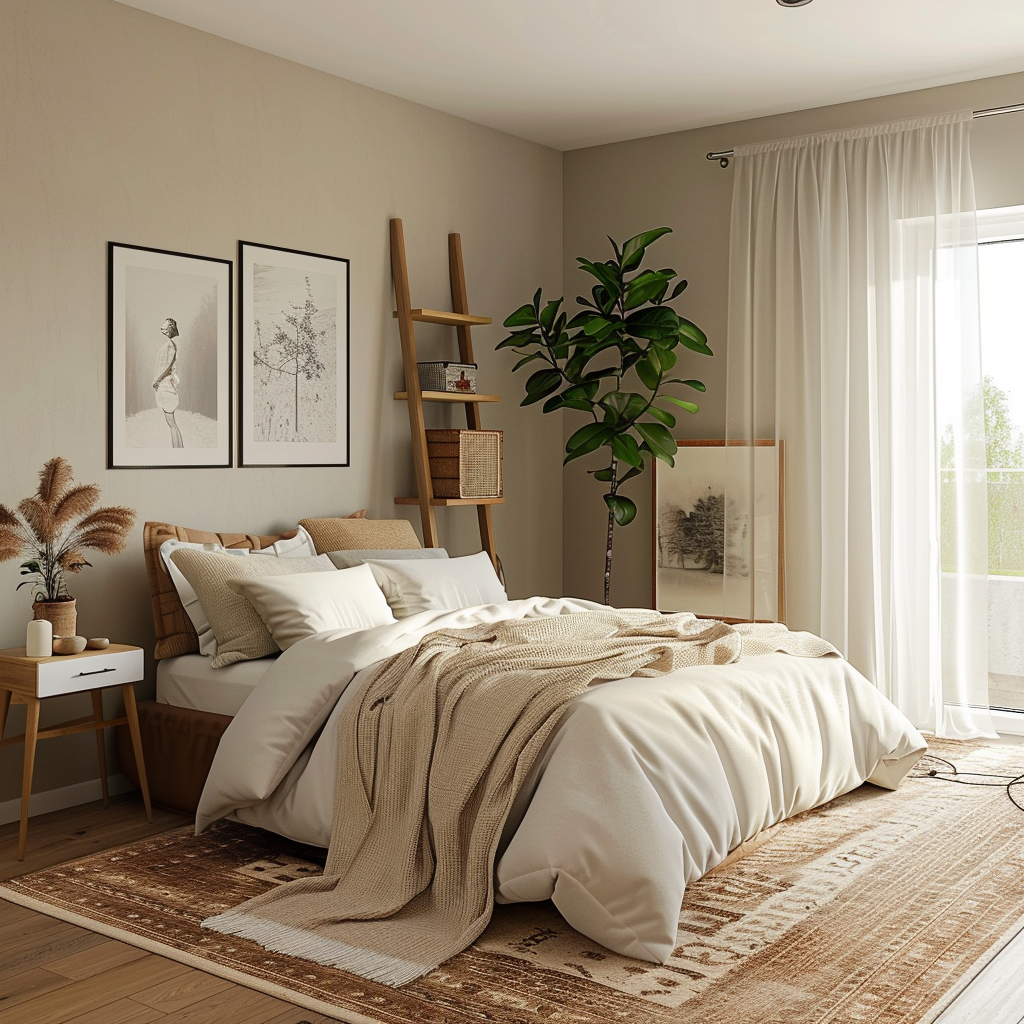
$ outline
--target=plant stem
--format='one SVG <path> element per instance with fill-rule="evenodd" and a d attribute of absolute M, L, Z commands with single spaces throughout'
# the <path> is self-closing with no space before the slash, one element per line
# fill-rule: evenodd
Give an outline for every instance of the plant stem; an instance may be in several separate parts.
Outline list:
<path fill-rule="evenodd" d="M 604 583 L 604 605 L 610 605 L 610 590 L 614 529 L 615 523 L 613 511 L 609 507 L 608 514 L 607 539 L 605 562 Z M 617 473 L 617 460 L 613 455 L 611 465 L 610 495 L 614 496 L 617 491 L 618 482 Z"/>

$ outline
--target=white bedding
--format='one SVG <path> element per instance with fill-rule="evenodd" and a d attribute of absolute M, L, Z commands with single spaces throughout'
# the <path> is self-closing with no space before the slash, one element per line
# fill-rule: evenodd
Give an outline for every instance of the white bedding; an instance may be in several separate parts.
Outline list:
<path fill-rule="evenodd" d="M 233 717 L 274 662 L 274 657 L 240 662 L 218 669 L 211 668 L 211 658 L 200 654 L 189 654 L 161 660 L 157 663 L 156 700 L 160 703 Z"/>
<path fill-rule="evenodd" d="M 495 868 L 500 901 L 552 899 L 571 926 L 619 953 L 662 963 L 672 951 L 684 885 L 721 862 L 733 848 L 783 818 L 818 805 L 869 780 L 894 788 L 926 746 L 921 736 L 881 694 L 840 657 L 805 659 L 777 653 L 728 665 L 685 669 L 660 678 L 631 679 L 597 684 L 569 707 L 526 782 L 510 818 Z M 427 612 L 355 634 L 322 633 L 302 641 L 278 658 L 224 734 L 197 813 L 197 830 L 227 814 L 307 843 L 326 846 L 331 831 L 338 714 L 380 660 L 410 646 L 431 631 L 511 618 L 558 614 L 600 607 L 587 602 L 537 598 L 448 612 Z"/>

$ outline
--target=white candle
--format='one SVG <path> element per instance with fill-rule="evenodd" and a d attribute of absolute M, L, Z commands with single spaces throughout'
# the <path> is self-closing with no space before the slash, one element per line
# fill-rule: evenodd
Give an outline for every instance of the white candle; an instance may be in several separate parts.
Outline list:
<path fill-rule="evenodd" d="M 53 639 L 52 624 L 46 619 L 33 619 L 28 624 L 26 638 L 26 656 L 32 658 L 50 657 L 52 653 L 52 643 Z"/>

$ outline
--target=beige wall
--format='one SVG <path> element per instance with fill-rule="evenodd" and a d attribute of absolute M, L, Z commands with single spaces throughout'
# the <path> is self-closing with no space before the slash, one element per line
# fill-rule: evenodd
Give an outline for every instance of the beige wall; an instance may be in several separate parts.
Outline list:
<path fill-rule="evenodd" d="M 100 484 L 105 502 L 132 505 L 145 518 L 216 530 L 288 529 L 302 516 L 345 512 L 365 506 L 374 517 L 394 517 L 393 495 L 412 491 L 406 407 L 390 398 L 402 379 L 399 346 L 393 319 L 387 219 L 404 218 L 415 305 L 449 309 L 446 235 L 461 231 L 472 308 L 500 320 L 540 283 L 557 290 L 561 277 L 561 154 L 105 0 L 4 0 L 0 45 L 0 502 L 15 502 L 31 492 L 43 462 L 57 453 L 69 458 L 80 481 Z M 347 257 L 351 260 L 351 467 L 342 469 L 106 470 L 106 243 L 111 240 L 234 260 L 239 239 Z M 511 595 L 561 592 L 559 421 L 519 409 L 504 353 L 493 353 L 500 326 L 476 331 L 481 391 L 505 392 L 506 402 L 486 408 L 485 425 L 506 429 L 506 503 L 494 516 Z M 125 555 L 101 556 L 72 584 L 80 609 L 80 632 L 152 647 L 152 632 L 139 529 Z M 82 735 L 41 744 L 35 790 L 46 790 L 97 777 L 93 739 Z M 0 647 L 22 645 L 31 600 L 24 590 L 16 596 L 17 562 L 0 564 Z M 473 510 L 439 511 L 443 539 L 455 554 L 479 549 Z M 0 804 L 18 795 L 20 747 L 0 751 Z M 451 358 L 455 350 L 444 329 L 425 327 L 420 336 L 421 358 Z M 80 698 L 44 705 L 44 722 L 84 714 Z M 448 411 L 432 410 L 433 425 L 459 424 Z M 21 730 L 20 709 L 7 730 Z M 139 693 L 152 694 L 152 677 Z"/>
<path fill-rule="evenodd" d="M 705 153 L 739 145 L 958 109 L 979 109 L 1024 102 L 1024 75 L 1015 75 L 859 102 L 815 109 L 570 152 L 564 157 L 564 291 L 570 298 L 589 288 L 588 278 L 576 269 L 575 257 L 604 258 L 608 235 L 620 240 L 646 229 L 666 224 L 675 230 L 650 251 L 656 266 L 673 266 L 690 283 L 675 307 L 698 324 L 707 332 L 715 358 L 689 356 L 680 362 L 687 376 L 701 377 L 709 386 L 698 415 L 681 414 L 676 434 L 683 439 L 723 437 L 729 224 L 733 172 L 705 159 Z M 563 495 L 563 556 L 565 593 L 596 599 L 601 596 L 606 515 L 601 488 L 585 472 L 601 464 L 593 457 L 572 463 L 566 470 Z M 1024 116 L 1024 112 L 975 120 L 973 124 L 972 153 L 979 209 L 1024 204 Z M 612 603 L 625 606 L 651 604 L 651 478 L 648 474 L 625 486 L 641 510 L 632 526 L 616 530 Z M 565 436 L 585 421 L 584 414 L 566 413 Z"/>

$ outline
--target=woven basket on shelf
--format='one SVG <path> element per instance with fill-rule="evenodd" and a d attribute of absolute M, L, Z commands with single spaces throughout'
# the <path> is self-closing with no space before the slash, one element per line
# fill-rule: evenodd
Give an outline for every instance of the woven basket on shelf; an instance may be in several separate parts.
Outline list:
<path fill-rule="evenodd" d="M 426 433 L 429 460 L 434 496 L 440 498 L 499 498 L 503 496 L 502 466 L 502 430 L 428 429 Z"/>

